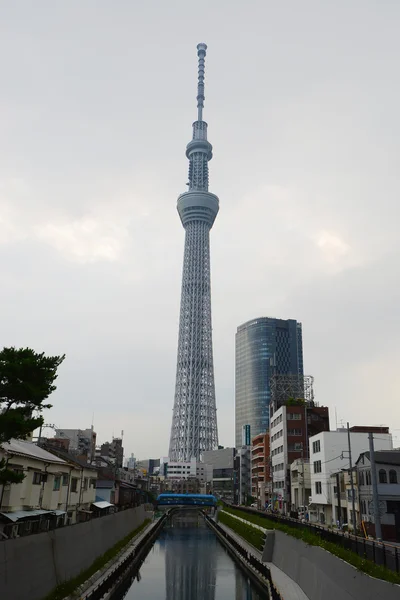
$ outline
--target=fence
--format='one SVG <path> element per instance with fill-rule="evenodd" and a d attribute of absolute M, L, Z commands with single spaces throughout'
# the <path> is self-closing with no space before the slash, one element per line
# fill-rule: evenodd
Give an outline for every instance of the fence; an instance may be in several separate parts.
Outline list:
<path fill-rule="evenodd" d="M 262 562 L 250 553 L 221 527 L 209 517 L 205 514 L 205 519 L 213 529 L 217 530 L 218 534 L 225 539 L 244 560 L 250 564 L 252 568 L 262 575 L 267 580 L 270 593 L 271 600 L 282 600 L 282 597 L 276 588 L 271 576 L 270 570 L 267 565 Z"/>
<path fill-rule="evenodd" d="M 309 531 L 318 536 L 323 540 L 331 542 L 354 552 L 363 558 L 367 558 L 376 564 L 383 566 L 395 572 L 400 573 L 400 547 L 364 538 L 348 533 L 337 532 L 324 527 L 309 523 L 305 523 L 298 520 L 270 513 L 266 513 L 243 507 L 228 505 L 237 510 L 258 516 L 279 523 L 284 524 L 297 529 Z"/>

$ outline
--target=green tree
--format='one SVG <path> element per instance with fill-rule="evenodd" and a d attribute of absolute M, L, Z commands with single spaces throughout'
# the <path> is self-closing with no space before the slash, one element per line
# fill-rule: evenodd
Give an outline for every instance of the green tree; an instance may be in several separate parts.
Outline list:
<path fill-rule="evenodd" d="M 47 356 L 43 353 L 37 353 L 29 348 L 22 348 L 18 349 L 11 347 L 0 350 L 0 445 L 14 438 L 25 440 L 29 434 L 42 425 L 44 421 L 41 414 L 44 409 L 52 408 L 50 404 L 44 404 L 44 402 L 56 388 L 54 382 L 57 377 L 57 370 L 66 356 Z M 0 484 L 17 483 L 23 481 L 24 475 L 16 473 L 7 467 L 7 463 L 4 459 L 0 459 Z"/>

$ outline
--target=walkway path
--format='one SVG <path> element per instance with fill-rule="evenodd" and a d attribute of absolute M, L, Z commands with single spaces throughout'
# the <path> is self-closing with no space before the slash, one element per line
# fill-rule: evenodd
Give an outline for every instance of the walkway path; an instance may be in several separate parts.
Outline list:
<path fill-rule="evenodd" d="M 309 600 L 308 598 L 298 584 L 271 562 L 264 563 L 269 567 L 274 584 L 281 594 L 284 600 Z M 261 561 L 262 561 L 262 553 L 227 526 L 220 522 L 217 524 L 226 531 L 248 551 Z M 264 531 L 268 531 L 263 528 L 230 513 L 225 513 L 249 525 Z"/>

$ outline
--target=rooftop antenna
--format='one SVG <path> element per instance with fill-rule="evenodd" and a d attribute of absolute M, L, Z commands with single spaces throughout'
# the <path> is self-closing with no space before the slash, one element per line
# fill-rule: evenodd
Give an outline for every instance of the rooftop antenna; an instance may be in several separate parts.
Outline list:
<path fill-rule="evenodd" d="M 203 121 L 203 112 L 205 96 L 204 93 L 204 85 L 205 63 L 205 59 L 207 47 L 206 43 L 200 43 L 197 45 L 198 55 L 198 82 L 197 99 L 198 117 L 198 121 Z"/>

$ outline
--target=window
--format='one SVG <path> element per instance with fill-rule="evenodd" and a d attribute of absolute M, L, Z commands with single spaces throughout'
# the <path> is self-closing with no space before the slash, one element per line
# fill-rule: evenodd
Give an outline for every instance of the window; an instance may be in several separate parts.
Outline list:
<path fill-rule="evenodd" d="M 366 485 L 371 485 L 371 473 L 368 469 L 366 472 L 365 470 L 365 477 Z"/>
<path fill-rule="evenodd" d="M 364 477 L 364 473 L 365 472 L 361 471 L 359 473 L 359 485 L 364 485 L 364 481 L 365 481 Z"/>
<path fill-rule="evenodd" d="M 288 444 L 288 451 L 291 452 L 298 452 L 302 450 L 303 448 L 303 443 L 301 442 L 297 442 L 293 444 Z"/>
<path fill-rule="evenodd" d="M 33 484 L 35 485 L 39 485 L 45 482 L 47 478 L 47 475 L 44 473 L 38 472 L 34 472 L 33 475 Z"/>
<path fill-rule="evenodd" d="M 63 474 L 62 479 L 62 484 L 63 486 L 67 486 L 69 482 L 69 475 L 67 474 Z"/>
<path fill-rule="evenodd" d="M 314 473 L 321 473 L 321 461 L 319 460 L 314 462 Z"/>
<path fill-rule="evenodd" d="M 319 480 L 318 482 L 315 482 L 315 493 L 319 495 L 320 494 L 322 494 L 322 484 Z"/>
<path fill-rule="evenodd" d="M 83 489 L 86 491 L 88 488 L 88 478 L 86 477 L 84 478 Z"/>
<path fill-rule="evenodd" d="M 387 474 L 386 470 L 382 469 L 380 469 L 379 472 L 379 483 L 384 484 L 388 483 L 387 482 Z"/>
<path fill-rule="evenodd" d="M 320 452 L 321 448 L 320 447 L 320 440 L 316 440 L 318 441 L 313 442 L 313 453 L 317 453 Z"/>
<path fill-rule="evenodd" d="M 54 478 L 53 487 L 53 491 L 57 491 L 60 490 L 61 478 L 60 476 L 55 476 Z"/>
<path fill-rule="evenodd" d="M 301 436 L 302 434 L 302 429 L 294 428 L 296 429 L 288 429 L 288 435 L 291 436 Z"/>
<path fill-rule="evenodd" d="M 302 415 L 299 413 L 287 413 L 287 420 L 301 420 Z"/>
<path fill-rule="evenodd" d="M 78 482 L 78 478 L 74 478 L 74 476 L 71 480 L 71 492 L 77 492 Z"/>
<path fill-rule="evenodd" d="M 395 470 L 390 470 L 389 473 L 389 483 L 392 484 L 397 484 L 397 474 Z"/>

